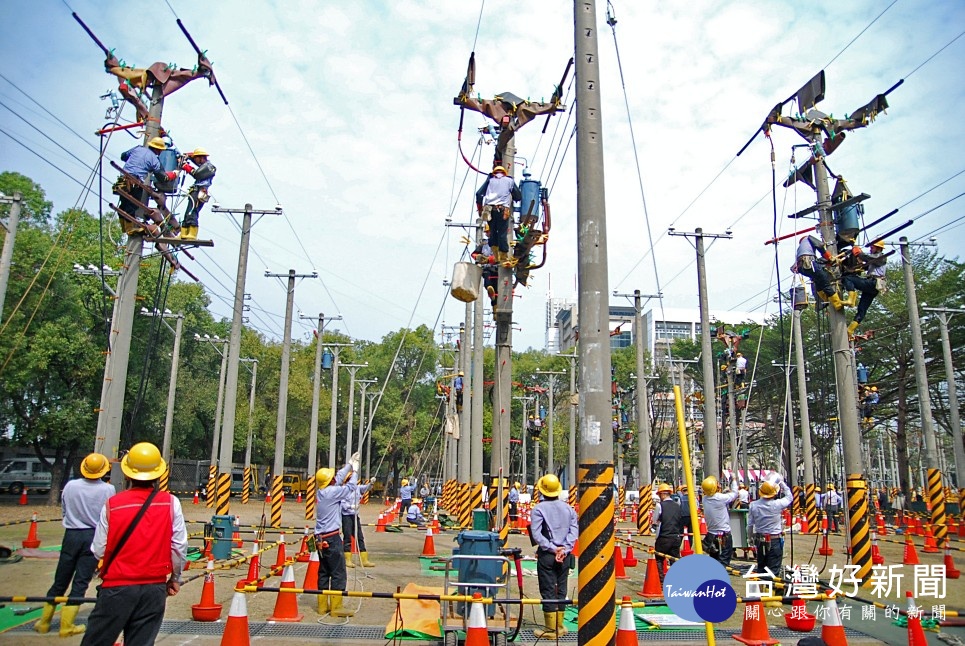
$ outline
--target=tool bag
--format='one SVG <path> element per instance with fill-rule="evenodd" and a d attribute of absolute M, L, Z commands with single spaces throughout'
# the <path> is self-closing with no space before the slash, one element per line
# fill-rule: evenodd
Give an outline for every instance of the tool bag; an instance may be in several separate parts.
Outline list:
<path fill-rule="evenodd" d="M 482 271 L 479 266 L 469 262 L 456 262 L 454 268 L 450 290 L 453 297 L 460 301 L 468 303 L 473 302 L 478 298 L 482 277 Z"/>

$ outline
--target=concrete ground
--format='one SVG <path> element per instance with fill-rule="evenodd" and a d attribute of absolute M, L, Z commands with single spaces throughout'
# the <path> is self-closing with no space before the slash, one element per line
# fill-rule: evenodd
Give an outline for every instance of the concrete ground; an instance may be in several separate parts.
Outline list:
<path fill-rule="evenodd" d="M 273 611 L 276 594 L 260 593 L 247 595 L 253 642 L 294 644 L 309 643 L 360 644 L 384 642 L 383 629 L 396 610 L 392 599 L 348 599 L 345 604 L 359 610 L 337 634 L 322 628 L 334 623 L 330 617 L 320 618 L 315 610 L 314 597 L 303 596 L 298 604 L 305 617 L 294 627 L 264 624 Z M 428 586 L 442 586 L 443 577 L 424 572 L 419 560 L 426 534 L 406 527 L 402 533 L 376 533 L 374 527 L 364 528 L 370 557 L 377 567 L 349 569 L 349 590 L 392 592 L 410 582 Z M 191 619 L 191 605 L 199 602 L 202 584 L 201 578 L 186 584 L 179 595 L 168 600 L 165 626 L 157 643 L 167 646 L 186 644 L 200 645 L 219 644 L 223 624 L 186 623 Z M 56 559 L 30 559 L 0 566 L 0 595 L 44 595 L 52 580 Z M 843 622 L 867 636 L 849 635 L 849 643 L 907 644 L 906 630 L 892 626 L 883 609 L 876 609 L 875 619 L 862 618 L 862 604 L 849 601 L 840 605 L 851 605 L 851 617 Z M 821 578 L 827 581 L 833 565 L 840 567 L 846 563 L 841 535 L 830 537 L 834 555 L 826 559 L 818 554 L 819 539 L 812 536 L 795 536 L 793 562 L 789 543 L 785 549 L 785 564 L 813 563 L 821 572 Z M 35 511 L 40 518 L 58 518 L 61 512 L 57 507 L 17 506 L 13 498 L 0 496 L 0 523 L 27 519 Z M 247 564 L 228 570 L 217 570 L 215 577 L 215 602 L 224 604 L 222 619 L 226 618 L 235 583 L 247 573 Z M 965 608 L 965 580 L 946 580 L 945 599 L 918 598 L 928 612 L 932 605 L 945 604 L 948 610 Z M 20 628 L 0 634 L 0 644 L 40 644 L 52 639 L 66 646 L 80 643 L 80 636 L 60 641 L 56 635 L 40 636 Z M 616 582 L 617 599 L 628 594 L 636 600 L 645 572 L 644 554 L 636 548 L 640 566 L 626 569 L 630 579 Z M 243 506 L 233 498 L 230 513 L 240 515 L 244 526 L 259 523 L 268 510 L 260 501 Z M 211 517 L 211 511 L 187 498 L 183 501 L 189 532 L 201 531 L 203 521 Z M 914 578 L 911 565 L 899 569 L 903 578 L 882 603 L 905 606 L 905 590 L 912 589 Z M 525 606 L 523 631 L 519 643 L 533 643 L 532 629 L 543 622 L 539 606 Z M 0 526 L 0 544 L 18 546 L 27 533 L 27 524 Z M 39 523 L 39 536 L 44 546 L 58 545 L 64 532 L 59 522 Z M 304 528 L 303 507 L 289 501 L 284 507 L 283 525 Z M 740 632 L 742 617 L 740 607 L 734 617 L 716 627 L 721 643 L 735 643 L 726 636 L 732 632 Z M 887 564 L 901 564 L 903 544 L 883 541 L 879 546 Z M 434 538 L 437 555 L 448 555 L 454 545 L 454 532 L 447 532 Z M 703 632 L 677 633 L 676 643 L 707 643 Z M 773 635 L 783 626 L 782 609 L 771 609 L 767 620 Z M 922 554 L 922 539 L 915 539 L 922 564 L 942 564 L 942 554 Z M 524 596 L 539 598 L 536 576 L 528 575 L 524 577 Z M 526 536 L 510 535 L 509 546 L 522 547 L 526 556 L 534 553 Z M 363 522 L 375 524 L 380 506 L 373 503 L 362 510 Z M 301 587 L 307 563 L 295 564 L 295 584 Z M 639 635 L 641 642 L 670 635 L 661 631 Z M 744 594 L 745 582 L 735 575 L 731 582 L 740 596 Z M 784 643 L 796 643 L 803 634 L 780 635 Z M 576 597 L 576 576 L 570 578 L 570 597 Z M 942 629 L 965 640 L 963 629 Z M 927 633 L 929 644 L 940 644 L 937 633 Z M 275 550 L 265 553 L 264 562 L 274 564 Z M 86 605 L 78 618 L 83 623 L 90 609 Z M 875 599 L 866 588 L 859 593 L 863 598 Z M 956 551 L 954 558 L 962 566 L 962 554 Z M 736 561 L 734 566 L 746 569 L 747 562 Z M 619 529 L 631 529 L 630 523 L 619 523 Z M 560 641 L 575 643 L 575 634 Z M 277 585 L 279 578 L 274 576 L 267 585 Z M 289 546 L 289 557 L 296 549 L 298 544 Z M 97 594 L 92 586 L 87 596 Z M 820 625 L 811 635 L 820 635 Z M 812 613 L 817 604 L 808 604 Z M 290 533 L 286 540 L 297 539 Z M 953 545 L 965 547 L 965 541 Z M 514 579 L 512 597 L 516 595 Z M 27 604 L 7 604 L 19 607 Z"/>

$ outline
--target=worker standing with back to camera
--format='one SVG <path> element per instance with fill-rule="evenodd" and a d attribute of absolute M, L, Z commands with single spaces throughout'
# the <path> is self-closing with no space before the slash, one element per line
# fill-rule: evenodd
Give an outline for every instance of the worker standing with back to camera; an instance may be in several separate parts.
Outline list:
<path fill-rule="evenodd" d="M 317 484 L 315 538 L 319 559 L 318 590 L 338 590 L 344 593 L 347 589 L 347 575 L 341 534 L 342 526 L 341 502 L 345 500 L 350 500 L 356 488 L 358 479 L 359 453 L 354 453 L 350 459 L 337 473 L 331 468 L 320 468 L 315 475 Z M 318 595 L 318 613 L 323 614 L 329 612 L 334 617 L 350 617 L 354 615 L 353 611 L 343 607 L 343 596 Z"/>
<path fill-rule="evenodd" d="M 731 481 L 731 490 L 727 493 L 719 492 L 720 486 L 718 480 L 715 476 L 709 476 L 703 480 L 701 485 L 703 493 L 702 506 L 707 527 L 707 532 L 703 539 L 703 547 L 705 552 L 726 567 L 729 567 L 733 552 L 733 543 L 728 508 L 738 497 L 738 487 L 736 479 Z"/>
<path fill-rule="evenodd" d="M 572 551 L 578 537 L 578 518 L 572 507 L 560 498 L 564 488 L 555 474 L 547 474 L 537 481 L 536 487 L 544 499 L 533 508 L 531 515 L 531 539 L 537 546 L 537 574 L 541 599 L 562 599 L 566 597 L 568 573 L 572 563 Z M 563 620 L 565 605 L 543 602 L 545 629 L 533 630 L 538 639 L 554 639 L 568 633 Z"/>

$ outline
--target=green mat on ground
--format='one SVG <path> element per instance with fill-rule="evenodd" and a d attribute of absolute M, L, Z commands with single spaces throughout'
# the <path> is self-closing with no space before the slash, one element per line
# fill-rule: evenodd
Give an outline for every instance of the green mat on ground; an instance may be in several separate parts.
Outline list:
<path fill-rule="evenodd" d="M 0 633 L 4 632 L 22 625 L 35 622 L 40 618 L 43 603 L 18 603 L 12 605 L 8 604 L 6 607 L 0 608 Z M 34 610 L 24 615 L 15 615 L 13 611 L 25 609 L 26 608 L 34 608 Z"/>
<path fill-rule="evenodd" d="M 649 614 L 674 615 L 673 611 L 667 605 L 656 605 L 643 608 L 634 608 L 634 618 L 637 632 L 649 632 L 661 629 L 643 620 L 638 614 L 645 612 Z M 572 632 L 577 630 L 578 609 L 571 606 L 566 609 L 564 613 L 564 624 L 568 630 Z M 673 630 L 703 629 L 703 623 L 698 626 L 676 626 L 666 629 Z"/>

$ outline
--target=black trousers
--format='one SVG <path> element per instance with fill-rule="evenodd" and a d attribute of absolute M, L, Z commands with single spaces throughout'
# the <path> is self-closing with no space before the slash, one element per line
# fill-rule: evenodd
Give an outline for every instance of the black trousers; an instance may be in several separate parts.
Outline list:
<path fill-rule="evenodd" d="M 507 235 L 509 224 L 509 217 L 504 218 L 504 214 L 508 213 L 510 207 L 495 206 L 491 206 L 491 218 L 489 224 L 489 234 L 488 243 L 493 250 L 498 249 L 503 252 L 509 252 L 509 245 Z"/>
<path fill-rule="evenodd" d="M 815 288 L 829 296 L 833 290 L 830 274 L 824 269 L 815 263 L 811 268 L 806 268 L 800 263 L 798 269 L 799 273 L 810 278 L 813 282 Z"/>
<path fill-rule="evenodd" d="M 199 215 L 203 207 L 207 200 L 206 196 L 202 201 L 201 197 L 200 188 L 191 187 L 188 192 L 189 201 L 183 219 L 182 226 L 198 226 L 199 220 Z M 207 195 L 206 188 L 205 195 Z"/>
<path fill-rule="evenodd" d="M 839 508 L 837 505 L 829 505 L 827 508 L 828 530 L 832 532 L 839 532 L 839 527 L 838 518 Z"/>
<path fill-rule="evenodd" d="M 54 582 L 47 592 L 47 596 L 62 596 L 73 581 L 69 597 L 85 597 L 98 561 L 91 551 L 91 546 L 95 531 L 94 529 L 66 529 L 62 542 L 60 555 L 55 573 Z"/>
<path fill-rule="evenodd" d="M 666 559 L 662 554 L 678 558 L 680 557 L 680 549 L 681 537 L 678 535 L 663 535 L 657 537 L 655 541 L 655 549 L 659 577 L 662 586 L 664 578 L 664 563 Z"/>
<path fill-rule="evenodd" d="M 511 521 L 515 522 L 518 518 L 518 503 L 514 502 L 509 502 L 509 517 Z"/>
<path fill-rule="evenodd" d="M 125 212 L 133 218 L 137 219 L 137 211 L 140 205 L 127 199 L 123 196 L 119 196 L 119 209 Z M 141 187 L 131 184 L 127 192 L 134 198 L 147 205 L 147 196 L 145 192 Z M 150 180 L 142 180 L 146 182 Z"/>
<path fill-rule="evenodd" d="M 167 587 L 165 583 L 100 588 L 96 604 L 88 619 L 87 628 L 80 646 L 113 646 L 123 631 L 125 644 L 153 645 L 163 621 L 167 596 Z"/>
<path fill-rule="evenodd" d="M 729 567 L 733 556 L 733 538 L 732 534 L 728 532 L 720 536 L 713 534 L 708 534 L 704 537 L 703 541 L 715 541 L 718 555 L 713 557 L 725 567 Z"/>
<path fill-rule="evenodd" d="M 556 562 L 555 553 L 541 549 L 537 552 L 537 571 L 539 590 L 542 599 L 562 599 L 567 597 L 567 582 L 569 570 L 565 559 L 563 563 Z M 542 603 L 543 612 L 562 612 L 566 609 L 566 604 Z"/>
<path fill-rule="evenodd" d="M 769 541 L 754 541 L 757 548 L 757 555 L 756 553 L 757 564 L 756 573 L 764 573 L 764 567 L 768 568 L 778 581 L 782 576 L 783 546 L 784 543 L 783 538 L 777 538 L 771 537 Z"/>
<path fill-rule="evenodd" d="M 355 536 L 358 551 L 363 552 L 367 551 L 365 546 L 365 542 L 361 524 L 357 522 L 358 518 L 357 515 L 346 515 L 342 514 L 342 533 L 345 553 L 351 552 L 351 537 Z"/>
<path fill-rule="evenodd" d="M 857 276 L 850 274 L 846 274 L 842 279 L 842 286 L 847 291 L 859 290 L 860 296 L 855 315 L 854 320 L 858 322 L 862 321 L 874 299 L 879 293 L 874 279 Z"/>
<path fill-rule="evenodd" d="M 319 559 L 318 590 L 338 590 L 345 591 L 347 587 L 347 577 L 342 538 L 337 534 L 317 542 Z"/>

